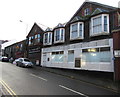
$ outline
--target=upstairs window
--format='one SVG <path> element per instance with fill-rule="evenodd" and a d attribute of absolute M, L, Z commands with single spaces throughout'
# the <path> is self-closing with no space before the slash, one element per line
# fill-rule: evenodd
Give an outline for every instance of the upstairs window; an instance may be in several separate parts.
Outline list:
<path fill-rule="evenodd" d="M 76 22 L 78 23 L 71 24 L 70 29 L 70 38 L 71 40 L 78 39 L 83 39 L 84 35 L 83 34 L 84 30 L 84 26 L 83 22 Z"/>
<path fill-rule="evenodd" d="M 105 14 L 101 14 L 103 15 L 94 16 L 96 17 L 91 18 L 90 29 L 90 35 L 92 36 L 104 34 L 108 34 L 109 32 L 109 15 Z"/>
<path fill-rule="evenodd" d="M 56 29 L 54 32 L 54 42 L 56 43 L 60 42 L 64 42 L 64 37 L 65 29 L 63 28 L 58 28 L 60 29 Z"/>
<path fill-rule="evenodd" d="M 33 45 L 33 43 L 34 37 L 32 36 L 30 37 L 29 38 L 29 45 Z"/>
<path fill-rule="evenodd" d="M 52 43 L 52 32 L 48 32 L 44 34 L 44 38 L 43 43 L 45 45 L 51 45 Z"/>
<path fill-rule="evenodd" d="M 90 14 L 90 9 L 88 8 L 87 7 L 84 11 L 84 16 L 86 16 Z"/>
<path fill-rule="evenodd" d="M 35 37 L 35 41 L 36 45 L 38 43 L 40 43 L 40 34 L 36 34 Z"/>

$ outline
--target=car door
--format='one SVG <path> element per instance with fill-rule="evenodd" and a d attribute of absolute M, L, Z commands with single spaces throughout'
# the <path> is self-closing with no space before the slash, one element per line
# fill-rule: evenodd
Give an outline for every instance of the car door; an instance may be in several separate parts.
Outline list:
<path fill-rule="evenodd" d="M 22 61 L 24 60 L 20 59 L 19 60 L 17 63 L 18 63 L 18 66 L 22 66 Z"/>

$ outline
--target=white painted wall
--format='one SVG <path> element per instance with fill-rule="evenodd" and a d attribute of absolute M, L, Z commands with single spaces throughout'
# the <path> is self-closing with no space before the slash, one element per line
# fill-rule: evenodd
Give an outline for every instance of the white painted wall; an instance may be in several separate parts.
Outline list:
<path fill-rule="evenodd" d="M 115 72 L 114 71 L 114 67 L 112 57 L 113 59 L 113 39 L 106 39 L 102 40 L 95 41 L 84 43 L 79 43 L 62 46 L 59 46 L 47 48 L 43 48 L 42 51 L 42 57 L 41 64 L 42 66 L 51 67 L 63 68 L 74 69 L 90 70 L 97 71 Z M 74 59 L 77 58 L 82 58 L 82 49 L 89 48 L 96 48 L 99 47 L 110 47 L 111 49 L 111 62 L 88 62 L 84 63 L 86 62 L 81 62 L 82 65 L 81 68 L 76 68 L 75 66 L 75 62 L 67 62 L 68 56 L 68 50 L 74 50 Z M 58 51 L 64 51 L 64 62 L 62 63 L 52 63 L 51 58 L 51 52 L 55 51 L 53 52 Z M 43 58 L 43 53 L 44 53 L 48 54 L 46 56 L 46 62 L 42 62 L 44 61 Z M 50 58 L 50 60 L 48 63 L 47 58 Z"/>

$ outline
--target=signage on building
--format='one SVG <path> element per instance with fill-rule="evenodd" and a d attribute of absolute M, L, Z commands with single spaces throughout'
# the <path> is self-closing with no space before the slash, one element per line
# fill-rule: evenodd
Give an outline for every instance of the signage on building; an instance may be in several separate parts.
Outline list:
<path fill-rule="evenodd" d="M 30 48 L 29 53 L 35 53 L 40 52 L 40 48 L 38 47 L 38 48 L 31 49 Z"/>
<path fill-rule="evenodd" d="M 115 58 L 116 57 L 120 57 L 120 50 L 115 50 L 114 53 Z"/>

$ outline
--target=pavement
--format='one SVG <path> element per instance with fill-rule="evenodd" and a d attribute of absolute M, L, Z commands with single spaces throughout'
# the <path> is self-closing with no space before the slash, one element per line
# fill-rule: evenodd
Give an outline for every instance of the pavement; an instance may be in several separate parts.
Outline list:
<path fill-rule="evenodd" d="M 96 86 L 108 89 L 118 93 L 120 93 L 120 82 L 115 82 L 113 78 L 113 73 L 103 72 L 90 71 L 82 70 L 65 69 L 61 68 L 57 68 L 43 67 L 42 67 L 36 66 L 35 69 L 40 69 L 44 70 L 48 72 L 54 73 L 59 75 L 71 78 L 76 80 L 83 81 L 81 82 L 92 84 Z"/>

